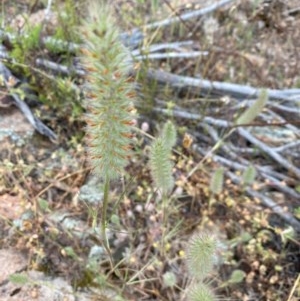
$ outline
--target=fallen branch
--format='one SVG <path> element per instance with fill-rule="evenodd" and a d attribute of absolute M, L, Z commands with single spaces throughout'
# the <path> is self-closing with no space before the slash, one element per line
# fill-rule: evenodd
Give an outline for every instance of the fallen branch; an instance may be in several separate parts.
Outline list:
<path fill-rule="evenodd" d="M 54 38 L 50 36 L 44 36 L 40 38 L 41 47 L 45 47 L 49 49 L 55 49 L 62 52 L 76 53 L 80 49 L 81 45 L 72 42 L 68 42 Z M 141 45 L 144 37 L 142 33 L 139 29 L 135 29 L 128 33 L 126 32 L 120 34 L 120 39 L 125 46 L 132 50 L 137 48 L 140 44 Z M 11 44 L 16 40 L 17 40 L 18 36 L 4 31 L 0 29 L 0 39 L 7 42 Z"/>
<path fill-rule="evenodd" d="M 7 89 L 9 94 L 12 98 L 13 100 L 13 104 L 18 107 L 30 123 L 39 133 L 48 137 L 53 142 L 57 140 L 57 138 L 56 134 L 41 121 L 36 117 L 33 115 L 30 109 L 26 103 L 22 100 L 21 99 L 17 93 L 12 91 L 17 85 L 20 81 L 14 77 L 8 68 L 1 62 L 0 63 L 0 74 L 2 75 L 5 86 Z M 14 82 L 13 86 L 9 83 Z"/>
<path fill-rule="evenodd" d="M 298 179 L 300 179 L 300 169 L 299 169 L 284 158 L 273 149 L 268 146 L 267 145 L 256 138 L 242 127 L 239 127 L 238 130 L 239 134 L 242 136 L 265 153 L 269 155 L 269 157 L 273 158 L 280 166 L 282 166 L 289 171 L 293 172 Z"/>
<path fill-rule="evenodd" d="M 279 215 L 282 218 L 289 224 L 294 227 L 295 231 L 300 231 L 300 222 L 290 213 L 285 211 L 283 208 L 268 197 L 261 193 L 256 191 L 249 187 L 246 187 L 245 193 L 254 198 L 256 198 L 265 206 L 271 209 L 275 213 Z M 243 170 L 247 167 L 242 164 L 232 161 L 217 155 L 213 155 L 212 160 L 233 169 L 238 170 Z M 241 178 L 236 175 L 233 172 L 227 171 L 225 172 L 235 184 L 240 186 L 243 184 Z M 192 149 L 204 156 L 208 152 L 195 144 Z M 285 193 L 288 192 L 285 188 L 288 188 L 281 185 L 275 188 L 281 188 Z M 297 199 L 299 198 L 299 194 L 293 192 Z M 278 184 L 278 181 L 275 182 Z M 290 188 L 289 191 L 290 193 Z"/>
<path fill-rule="evenodd" d="M 300 132 L 299 128 L 293 125 L 292 122 L 294 122 L 293 118 L 291 118 L 288 121 L 280 116 L 280 115 L 276 113 L 272 110 L 269 110 L 267 107 L 266 110 L 270 116 L 269 119 L 271 125 L 272 120 L 277 119 L 281 124 L 285 124 L 286 128 L 292 131 L 295 135 L 299 135 L 300 137 Z M 299 122 L 298 118 L 297 119 L 296 123 Z M 264 114 L 261 114 L 261 116 L 264 116 Z M 289 114 L 290 116 L 291 117 L 293 115 Z"/>
<path fill-rule="evenodd" d="M 195 43 L 193 42 L 195 41 L 189 40 L 185 41 L 180 41 L 168 43 L 163 43 L 153 44 L 146 47 L 141 47 L 140 49 L 134 50 L 131 53 L 133 56 L 138 55 L 144 52 L 148 53 L 152 53 L 157 51 L 166 50 L 178 50 L 182 48 L 184 46 L 191 46 Z"/>
<path fill-rule="evenodd" d="M 83 76 L 87 73 L 86 72 L 77 68 L 68 67 L 60 64 L 58 64 L 48 60 L 38 58 L 37 60 L 36 58 L 36 65 L 43 68 L 52 70 L 53 71 L 57 74 L 61 74 L 66 76 L 70 76 L 74 75 Z"/>
<path fill-rule="evenodd" d="M 289 181 L 288 177 L 279 173 L 256 164 L 255 167 L 257 171 L 259 171 L 264 183 L 268 182 L 279 190 L 290 195 L 291 196 L 297 199 L 300 198 L 300 194 L 298 194 L 295 190 L 288 187 L 284 185 L 281 181 L 285 182 L 285 183 Z M 233 161 L 224 158 L 214 154 L 213 157 L 214 160 L 233 168 L 238 171 L 242 172 L 248 168 L 249 166 L 254 165 L 250 161 L 243 158 L 239 156 L 234 152 L 227 146 L 226 142 L 221 144 L 220 148 L 223 152 L 225 154 L 230 157 Z M 206 124 L 202 125 L 206 128 L 208 134 L 212 137 L 214 144 L 218 143 L 222 139 L 218 135 L 216 130 L 212 127 Z M 208 152 L 201 152 L 199 147 L 195 149 L 199 152 L 204 156 Z"/>
<path fill-rule="evenodd" d="M 188 59 L 197 58 L 203 56 L 207 56 L 209 53 L 206 51 L 191 51 L 189 52 L 176 52 L 156 53 L 152 53 L 143 55 L 138 55 L 134 57 L 134 60 L 141 60 L 160 59 L 181 58 Z"/>
<path fill-rule="evenodd" d="M 300 222 L 290 213 L 285 211 L 280 205 L 276 204 L 273 200 L 266 196 L 250 188 L 249 188 L 244 192 L 250 196 L 257 199 L 265 206 L 269 208 L 275 213 L 278 215 L 295 229 L 295 231 L 300 232 Z M 239 185 L 241 184 L 241 180 L 234 174 L 229 171 L 225 173 L 231 178 L 231 179 L 235 184 Z"/>
<path fill-rule="evenodd" d="M 191 91 L 201 96 L 205 95 L 228 96 L 243 100 L 249 98 L 254 98 L 258 97 L 260 92 L 261 88 L 256 88 L 249 86 L 235 84 L 223 82 L 210 81 L 208 80 L 176 75 L 168 72 L 157 70 L 149 69 L 147 72 L 147 79 L 158 81 L 157 82 L 165 85 L 169 85 L 174 88 L 182 90 L 186 90 Z M 279 100 L 290 101 L 300 103 L 300 99 L 296 100 L 291 98 L 291 91 L 287 90 L 280 90 L 266 89 L 268 93 L 269 99 L 274 100 Z M 294 94 L 300 94 L 294 90 L 296 89 L 292 89 Z"/>
<path fill-rule="evenodd" d="M 284 145 L 274 148 L 275 151 L 279 153 L 280 152 L 290 151 L 288 152 L 292 151 L 290 150 L 291 148 L 300 147 L 300 140 L 296 141 L 293 142 L 289 143 L 288 143 Z M 299 155 L 300 157 L 300 154 Z"/>
<path fill-rule="evenodd" d="M 222 0 L 207 7 L 202 9 L 182 14 L 182 15 L 166 19 L 167 20 L 160 21 L 146 25 L 144 29 L 149 30 L 154 29 L 159 27 L 160 28 L 176 23 L 189 20 L 194 18 L 198 18 L 211 13 L 220 8 L 235 1 L 236 0 Z"/>

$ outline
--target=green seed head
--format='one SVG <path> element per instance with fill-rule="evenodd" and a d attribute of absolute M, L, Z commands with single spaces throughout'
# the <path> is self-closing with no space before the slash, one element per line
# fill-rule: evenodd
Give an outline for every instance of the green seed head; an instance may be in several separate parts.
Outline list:
<path fill-rule="evenodd" d="M 174 147 L 175 146 L 177 137 L 176 129 L 174 125 L 171 121 L 169 121 L 164 125 L 162 133 L 162 139 L 163 139 L 166 146 L 168 148 L 171 150 L 173 146 Z"/>
<path fill-rule="evenodd" d="M 153 143 L 151 148 L 150 159 L 150 165 L 152 177 L 154 181 L 156 186 L 164 193 L 166 193 L 172 189 L 174 185 L 174 181 L 172 175 L 172 164 L 169 158 L 170 154 L 169 150 L 166 146 L 164 142 L 161 138 L 157 138 Z"/>
<path fill-rule="evenodd" d="M 187 266 L 190 273 L 194 277 L 199 280 L 202 280 L 207 277 L 210 272 L 212 271 L 216 258 L 217 240 L 213 234 L 204 232 L 205 233 L 198 233 L 192 236 L 188 243 L 187 252 Z"/>
<path fill-rule="evenodd" d="M 130 57 L 128 51 L 122 44 L 119 39 L 119 33 L 108 5 L 100 4 L 96 1 L 89 4 L 88 16 L 81 29 L 83 39 L 83 43 L 81 61 L 87 73 L 86 78 L 86 97 L 85 102 L 86 112 L 85 119 L 87 124 L 86 131 L 87 135 L 88 151 L 92 168 L 97 173 L 106 178 L 116 178 L 127 164 L 128 157 L 130 154 L 131 131 L 134 124 L 133 119 L 133 101 L 135 97 L 133 84 L 128 77 L 128 73 L 130 66 Z"/>
<path fill-rule="evenodd" d="M 216 301 L 217 299 L 217 298 L 211 289 L 207 284 L 201 282 L 196 284 L 189 288 L 187 296 L 189 301 Z"/>

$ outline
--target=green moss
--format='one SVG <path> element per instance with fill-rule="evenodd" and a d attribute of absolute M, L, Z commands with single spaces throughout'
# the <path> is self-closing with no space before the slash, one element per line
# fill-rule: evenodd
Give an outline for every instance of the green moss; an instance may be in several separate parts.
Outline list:
<path fill-rule="evenodd" d="M 41 31 L 42 28 L 41 25 L 32 26 L 26 25 L 25 28 L 24 32 L 17 37 L 12 43 L 13 44 L 13 48 L 10 54 L 10 56 L 20 63 L 26 63 L 26 58 L 27 60 L 31 56 L 33 51 L 34 51 L 39 47 L 39 43 Z"/>

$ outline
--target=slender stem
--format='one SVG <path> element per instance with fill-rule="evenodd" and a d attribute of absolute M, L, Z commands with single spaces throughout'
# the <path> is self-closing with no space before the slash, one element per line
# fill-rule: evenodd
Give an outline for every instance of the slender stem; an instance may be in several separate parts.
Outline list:
<path fill-rule="evenodd" d="M 167 222 L 168 218 L 167 205 L 168 200 L 167 197 L 167 193 L 163 192 L 162 196 L 162 200 L 163 222 L 162 239 L 162 254 L 165 254 L 165 238 L 167 229 Z"/>
<path fill-rule="evenodd" d="M 198 170 L 203 163 L 210 157 L 212 156 L 215 151 L 219 149 L 227 138 L 234 132 L 234 128 L 232 129 L 216 142 L 216 144 L 212 147 L 210 151 L 206 153 L 206 154 L 189 173 L 187 176 L 187 179 L 191 177 L 194 173 L 194 172 Z"/>
<path fill-rule="evenodd" d="M 102 210 L 101 227 L 101 231 L 103 243 L 103 245 L 106 250 L 108 254 L 112 270 L 114 268 L 113 260 L 109 245 L 106 233 L 107 212 L 108 202 L 108 198 L 110 187 L 110 181 L 109 177 L 106 177 L 104 186 L 103 205 Z"/>

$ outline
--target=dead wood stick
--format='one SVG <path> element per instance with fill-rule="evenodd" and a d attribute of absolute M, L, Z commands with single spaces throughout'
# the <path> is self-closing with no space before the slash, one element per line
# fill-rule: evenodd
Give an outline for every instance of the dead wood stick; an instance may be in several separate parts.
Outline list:
<path fill-rule="evenodd" d="M 211 117 L 203 117 L 197 114 L 188 113 L 182 110 L 174 110 L 170 113 L 168 109 L 154 108 L 153 110 L 167 115 L 171 115 L 182 118 L 187 118 L 193 120 L 203 120 L 198 125 L 203 127 L 210 127 L 207 131 L 210 135 L 215 143 L 219 142 L 220 137 L 215 133 L 217 133 L 213 127 L 209 126 L 209 124 L 222 127 L 224 128 L 228 128 L 232 126 L 232 123 L 224 120 L 215 119 Z M 283 191 L 289 194 L 294 197 L 298 198 L 300 196 L 292 189 L 283 187 L 280 182 L 280 181 L 276 179 L 277 176 L 281 180 L 287 180 L 282 178 L 279 174 L 273 171 L 269 171 L 262 167 L 258 167 L 258 170 L 267 176 L 265 177 L 267 178 Z M 258 147 L 265 152 L 272 158 L 277 158 L 277 162 L 282 165 L 286 168 L 291 169 L 297 173 L 298 169 L 294 167 L 286 160 L 282 156 L 276 152 L 276 149 L 271 148 L 266 145 L 255 138 L 251 135 L 261 146 L 264 145 L 262 148 Z M 226 153 L 236 160 L 241 160 L 245 166 L 249 166 L 250 162 L 238 156 L 225 145 L 222 145 L 222 147 Z M 206 121 L 208 124 L 205 124 Z M 257 144 L 254 145 L 258 146 Z M 295 144 L 291 145 L 294 146 Z"/>
<path fill-rule="evenodd" d="M 18 88 L 15 88 L 20 81 L 16 78 L 15 78 L 7 67 L 0 61 L 0 73 L 3 77 L 4 83 L 10 95 L 13 99 L 13 104 L 18 107 L 33 127 L 41 134 L 46 136 L 51 140 L 55 142 L 57 138 L 56 134 L 41 121 L 36 117 L 35 117 L 26 103 L 22 100 L 21 99 L 17 93 L 11 90 L 15 89 L 16 90 Z M 14 84 L 10 84 L 12 81 Z"/>
<path fill-rule="evenodd" d="M 289 224 L 298 232 L 300 232 L 300 223 L 291 213 L 284 210 L 281 206 L 277 204 L 270 198 L 250 188 L 249 187 L 246 191 L 247 194 L 254 198 L 258 199 L 262 204 L 271 209 L 274 213 L 278 214 L 281 218 Z M 231 179 L 234 183 L 239 185 L 241 184 L 241 180 L 236 175 L 229 171 L 225 173 L 231 178 Z"/>
<path fill-rule="evenodd" d="M 182 118 L 190 120 L 202 121 L 219 127 L 226 128 L 230 128 L 234 127 L 234 123 L 233 122 L 229 122 L 225 120 L 221 119 L 217 119 L 212 117 L 207 116 L 203 116 L 199 114 L 191 113 L 182 110 L 176 109 L 171 110 L 160 108 L 153 108 L 153 111 L 156 112 L 164 114 L 164 115 L 172 117 L 173 116 L 178 118 Z"/>
<path fill-rule="evenodd" d="M 282 182 L 265 172 L 263 172 L 263 167 L 262 167 L 255 165 L 255 168 L 260 172 L 260 176 L 263 177 L 264 182 L 262 183 L 265 185 L 275 187 L 277 190 L 282 192 L 296 199 L 300 199 L 300 194 L 298 193 L 293 189 L 289 187 L 282 184 Z M 213 155 L 212 160 L 213 158 L 213 161 L 233 169 L 237 171 L 243 171 L 251 164 L 246 165 L 239 163 L 230 160 L 220 156 L 221 155 Z M 203 155 L 207 153 L 198 147 L 194 147 L 197 151 L 199 153 Z"/>
<path fill-rule="evenodd" d="M 250 196 L 258 199 L 264 205 L 269 208 L 278 215 L 295 228 L 295 230 L 300 231 L 300 222 L 290 213 L 285 211 L 281 206 L 277 204 L 271 199 L 259 192 L 255 191 L 248 186 L 244 192 Z M 239 163 L 234 162 L 217 155 L 213 155 L 212 159 L 216 162 L 218 162 L 227 166 L 234 169 L 239 170 L 246 168 L 246 167 Z M 224 172 L 229 176 L 234 183 L 238 185 L 242 185 L 242 179 L 229 171 Z M 202 155 L 206 155 L 206 150 L 204 150 L 200 147 L 198 145 L 194 145 L 193 149 Z M 283 188 L 282 184 L 280 188 Z"/>
<path fill-rule="evenodd" d="M 142 47 L 137 49 L 133 49 L 130 54 L 134 57 L 144 54 L 154 53 L 158 51 L 177 50 L 177 51 L 181 50 L 184 46 L 191 46 L 195 43 L 191 40 L 188 40 L 184 41 L 179 41 L 167 43 L 160 43 L 154 44 L 147 46 Z"/>
<path fill-rule="evenodd" d="M 280 165 L 287 169 L 288 170 L 292 171 L 296 176 L 296 177 L 300 179 L 300 170 L 296 167 L 293 165 L 277 152 L 276 153 L 276 149 L 270 147 L 256 138 L 246 130 L 242 127 L 239 127 L 238 130 L 239 134 L 245 138 L 247 140 L 252 143 L 256 146 L 262 151 L 267 154 Z M 230 123 L 226 121 L 218 120 L 214 120 L 213 118 L 209 117 L 204 117 L 202 122 L 205 122 L 219 126 L 226 127 L 230 126 Z M 214 133 L 214 129 L 210 127 L 209 133 L 212 134 Z M 230 149 L 226 149 L 226 153 L 230 153 Z"/>
<path fill-rule="evenodd" d="M 285 112 L 291 114 L 295 114 L 299 116 L 300 112 L 299 111 L 299 107 L 296 107 L 296 106 L 292 108 L 293 107 L 289 107 L 281 105 L 277 103 L 271 102 L 273 103 L 269 103 L 270 108 L 274 108 L 278 110 L 276 111 L 280 111 Z M 300 92 L 298 92 L 299 97 L 300 99 Z"/>
<path fill-rule="evenodd" d="M 153 80 L 157 80 L 159 83 L 168 84 L 177 89 L 192 89 L 196 94 L 205 95 L 213 95 L 222 96 L 227 95 L 241 99 L 257 97 L 260 90 L 260 88 L 256 88 L 249 86 L 235 84 L 222 82 L 215 82 L 207 80 L 181 76 L 162 71 L 150 70 L 147 73 L 147 77 Z M 85 74 L 84 70 L 78 68 L 65 66 L 43 59 L 37 59 L 37 65 L 50 69 L 57 73 L 61 73 L 68 76 L 75 74 L 81 76 Z M 293 97 L 299 95 L 299 89 L 292 89 L 276 90 L 268 89 L 270 99 L 285 100 L 292 103 L 300 103 L 299 99 Z M 9 58 L 6 52 L 0 51 L 0 58 L 8 59 Z"/>
<path fill-rule="evenodd" d="M 270 116 L 268 116 L 270 122 L 275 119 L 279 120 L 279 122 L 285 125 L 285 127 L 292 131 L 295 135 L 299 135 L 300 137 L 300 129 L 292 124 L 293 120 L 294 122 L 293 115 L 291 114 L 289 114 L 290 118 L 289 120 L 284 119 L 282 116 L 267 108 L 265 108 L 265 109 Z M 260 116 L 264 117 L 267 116 L 263 113 L 261 113 Z M 299 114 L 298 115 L 299 117 Z"/>
<path fill-rule="evenodd" d="M 300 179 L 300 171 L 297 167 L 293 165 L 273 149 L 268 146 L 267 145 L 256 138 L 246 130 L 244 128 L 240 127 L 238 129 L 239 134 L 245 138 L 247 140 L 253 144 L 265 153 L 267 154 L 280 165 L 287 169 L 288 170 L 294 173 L 297 178 Z"/>
<path fill-rule="evenodd" d="M 281 181 L 287 182 L 289 180 L 286 176 L 269 169 L 264 168 L 266 167 L 256 165 L 255 163 L 255 168 L 259 171 L 262 177 L 273 185 L 279 190 L 290 195 L 291 196 L 297 199 L 300 198 L 300 194 L 298 194 L 295 190 L 283 185 Z M 222 161 L 227 163 L 232 162 L 229 167 L 234 167 L 235 170 L 244 171 L 248 167 L 253 164 L 249 161 L 239 156 L 235 153 L 227 146 L 225 141 L 220 147 L 224 152 L 224 154 L 228 155 L 234 161 L 230 161 L 227 159 L 223 159 L 219 156 L 213 154 L 213 158 L 217 158 Z M 218 135 L 216 130 L 212 127 L 207 124 L 203 126 L 207 129 L 207 133 L 213 138 L 214 143 L 218 143 L 222 139 Z M 205 151 L 202 155 L 205 155 Z M 200 149 L 197 150 L 200 151 Z"/>
<path fill-rule="evenodd" d="M 187 21 L 187 20 L 203 16 L 209 14 L 222 7 L 235 1 L 236 0 L 222 0 L 209 6 L 205 8 L 182 14 L 179 16 L 169 18 L 162 21 L 160 21 L 146 25 L 145 29 L 151 30 L 149 29 L 156 29 L 154 28 L 169 26 L 169 25 L 183 21 Z"/>
<path fill-rule="evenodd" d="M 139 60 L 137 61 L 150 59 L 152 60 L 155 59 L 161 59 L 180 58 L 186 59 L 197 58 L 202 56 L 206 56 L 210 53 L 206 51 L 189 51 L 187 52 L 172 52 L 156 53 L 144 54 L 138 55 L 134 57 L 134 60 Z"/>
<path fill-rule="evenodd" d="M 40 38 L 41 46 L 45 47 L 50 46 L 55 49 L 62 52 L 76 53 L 82 45 L 62 40 L 56 39 L 51 36 L 45 36 Z M 128 33 L 126 32 L 120 34 L 120 39 L 125 46 L 132 50 L 137 48 L 142 42 L 144 37 L 140 29 L 135 29 Z M 12 34 L 4 31 L 0 29 L 0 39 L 7 41 L 11 43 L 17 39 L 17 35 Z"/>
<path fill-rule="evenodd" d="M 234 126 L 234 124 L 225 120 L 213 118 L 208 116 L 204 117 L 198 114 L 191 113 L 187 112 L 182 109 L 173 109 L 171 113 L 170 110 L 166 109 L 158 108 L 153 108 L 153 111 L 161 113 L 168 116 L 173 116 L 178 118 L 182 118 L 190 120 L 197 120 L 201 122 L 197 126 L 201 126 L 204 122 L 211 125 L 218 126 L 216 127 L 228 128 L 228 129 Z M 273 148 L 266 146 L 266 147 L 274 152 L 278 153 L 288 149 L 296 146 L 300 143 L 296 141 L 285 145 L 285 146 Z M 292 157 L 296 157 L 297 154 L 291 154 Z M 296 128 L 295 132 L 299 131 Z"/>
<path fill-rule="evenodd" d="M 236 153 L 241 155 L 244 154 L 256 156 L 259 154 L 259 151 L 256 149 L 244 147 L 238 147 L 234 145 L 232 143 L 228 145 L 231 151 L 236 152 Z"/>
<path fill-rule="evenodd" d="M 69 67 L 59 64 L 53 62 L 48 60 L 37 58 L 35 62 L 37 66 L 52 70 L 57 74 L 61 74 L 67 76 L 71 76 L 72 74 L 74 75 L 83 76 L 87 73 L 83 70 L 78 69 L 70 67 Z"/>
<path fill-rule="evenodd" d="M 284 185 L 281 181 L 274 177 L 274 176 L 270 175 L 268 171 L 264 172 L 264 168 L 256 165 L 256 168 L 259 172 L 261 177 L 263 177 L 263 185 L 273 187 L 285 194 L 296 199 L 297 201 L 300 197 L 300 194 L 298 193 L 293 189 L 289 187 Z M 225 165 L 230 164 L 230 160 L 228 163 L 228 159 L 221 158 L 220 156 L 216 156 L 213 160 L 225 164 Z M 239 171 L 244 171 L 250 164 L 249 162 L 249 165 L 244 167 L 236 168 L 235 169 Z M 234 166 L 237 167 L 237 165 L 235 164 L 230 166 L 232 167 Z M 231 162 L 232 164 L 236 162 Z"/>
<path fill-rule="evenodd" d="M 181 90 L 188 90 L 192 91 L 196 94 L 201 95 L 213 95 L 222 96 L 226 95 L 234 97 L 238 99 L 254 98 L 258 97 L 261 89 L 248 86 L 222 82 L 210 81 L 208 80 L 176 75 L 165 71 L 149 69 L 147 72 L 148 79 L 157 81 L 159 83 L 165 84 Z M 296 102 L 300 102 L 300 100 L 295 100 L 290 98 L 290 94 L 285 90 L 279 90 L 267 89 L 268 93 L 270 99 Z"/>
<path fill-rule="evenodd" d="M 300 147 L 300 140 L 296 141 L 294 141 L 283 145 L 275 148 L 272 148 L 277 152 L 284 152 L 289 150 L 290 151 L 291 151 L 290 148 Z M 300 152 L 298 155 L 300 156 Z"/>
<path fill-rule="evenodd" d="M 205 95 L 213 95 L 222 96 L 227 95 L 241 99 L 257 97 L 261 88 L 255 88 L 248 86 L 222 82 L 215 82 L 207 80 L 180 76 L 162 71 L 148 70 L 147 75 L 148 79 L 157 80 L 159 83 L 168 84 L 177 89 L 192 89 L 196 94 Z M 62 73 L 65 75 L 70 76 L 74 74 L 81 76 L 85 74 L 84 70 L 76 68 L 64 66 L 44 59 L 37 59 L 37 64 L 58 73 Z M 267 89 L 269 94 L 269 99 L 280 100 L 284 100 L 290 103 L 300 104 L 300 100 L 292 97 L 294 96 L 288 89 L 282 90 L 277 90 Z M 293 93 L 298 93 L 295 89 L 291 89 Z"/>

